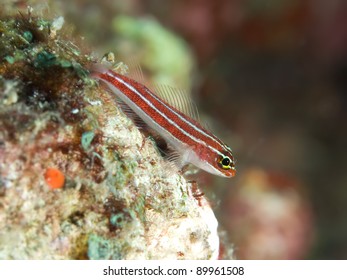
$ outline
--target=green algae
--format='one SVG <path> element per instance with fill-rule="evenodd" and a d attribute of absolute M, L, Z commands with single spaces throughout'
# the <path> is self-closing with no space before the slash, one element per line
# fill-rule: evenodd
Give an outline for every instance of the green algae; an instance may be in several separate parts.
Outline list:
<path fill-rule="evenodd" d="M 32 42 L 33 38 L 33 34 L 29 31 L 24 31 L 22 37 L 23 35 L 23 37 L 28 43 L 28 44 Z"/>
<path fill-rule="evenodd" d="M 152 79 L 155 84 L 174 85 L 187 90 L 191 90 L 191 73 L 194 67 L 194 60 L 187 44 L 179 37 L 165 28 L 152 18 L 135 18 L 121 15 L 115 18 L 112 23 L 112 27 L 119 38 L 128 43 L 127 45 L 134 46 L 134 52 L 138 52 L 142 56 L 140 60 L 144 67 L 152 72 Z"/>
<path fill-rule="evenodd" d="M 121 260 L 122 258 L 122 247 L 119 246 L 118 241 L 117 239 L 110 239 L 104 238 L 95 234 L 91 234 L 88 239 L 88 258 L 92 260 Z"/>
<path fill-rule="evenodd" d="M 95 133 L 92 131 L 87 131 L 83 133 L 81 139 L 81 144 L 83 148 L 85 151 L 89 151 L 90 150 L 90 146 L 95 136 Z"/>
<path fill-rule="evenodd" d="M 50 67 L 54 65 L 59 65 L 59 61 L 57 58 L 57 56 L 49 52 L 50 51 L 43 50 L 37 54 L 33 62 L 34 67 L 39 68 L 43 68 Z"/>

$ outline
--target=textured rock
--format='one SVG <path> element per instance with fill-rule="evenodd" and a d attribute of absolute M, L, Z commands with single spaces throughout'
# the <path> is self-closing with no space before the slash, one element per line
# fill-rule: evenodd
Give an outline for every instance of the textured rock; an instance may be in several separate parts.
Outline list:
<path fill-rule="evenodd" d="M 105 91 L 89 78 L 88 72 L 93 58 L 83 52 L 64 30 L 63 18 L 57 18 L 54 22 L 30 16 L 22 16 L 17 18 L 9 17 L 0 19 L 0 48 L 1 52 L 0 75 L 0 259 L 214 259 L 218 257 L 219 245 L 217 222 L 209 205 L 203 197 L 196 198 L 192 195 L 191 186 L 180 174 L 170 171 L 171 165 L 164 161 L 157 149 L 154 141 L 144 136 L 118 108 L 111 94 Z M 52 189 L 47 180 L 47 170 L 52 168 L 65 175 L 63 187 Z"/>

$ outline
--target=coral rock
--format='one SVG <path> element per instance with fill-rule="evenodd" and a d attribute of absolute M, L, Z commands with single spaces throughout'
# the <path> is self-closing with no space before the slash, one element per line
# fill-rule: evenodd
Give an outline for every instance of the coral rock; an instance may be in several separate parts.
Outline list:
<path fill-rule="evenodd" d="M 217 222 L 211 209 L 206 201 L 202 204 L 189 194 L 191 185 L 180 175 L 166 170 L 170 167 L 159 154 L 153 141 L 145 137 L 117 106 L 112 95 L 101 88 L 88 76 L 88 69 L 93 59 L 78 48 L 64 28 L 62 18 L 54 22 L 30 16 L 0 18 L 0 55 L 0 233 L 0 259 L 212 259 L 217 258 L 219 243 L 217 232 Z M 46 186 L 45 171 L 53 166 L 64 175 L 64 187 L 55 189 Z M 51 27 L 55 27 L 53 35 Z"/>

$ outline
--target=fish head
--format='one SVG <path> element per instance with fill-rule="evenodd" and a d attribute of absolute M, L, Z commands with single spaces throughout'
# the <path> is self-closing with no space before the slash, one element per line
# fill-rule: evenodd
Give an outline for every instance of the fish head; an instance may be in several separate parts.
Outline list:
<path fill-rule="evenodd" d="M 209 173 L 223 177 L 227 177 L 230 178 L 236 176 L 235 160 L 233 154 L 231 150 L 228 146 L 224 145 L 219 149 L 211 149 L 207 147 L 200 147 L 194 151 L 195 152 L 190 154 L 188 161 Z"/>

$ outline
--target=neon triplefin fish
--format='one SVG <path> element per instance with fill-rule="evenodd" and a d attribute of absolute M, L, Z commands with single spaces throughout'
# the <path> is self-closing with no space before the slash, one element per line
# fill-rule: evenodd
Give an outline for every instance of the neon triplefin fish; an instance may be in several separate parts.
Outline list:
<path fill-rule="evenodd" d="M 172 146 L 175 152 L 171 159 L 180 167 L 190 163 L 210 173 L 225 177 L 233 177 L 236 173 L 234 158 L 230 148 L 200 124 L 192 115 L 186 114 L 171 102 L 171 106 L 169 99 L 174 100 L 174 96 L 169 97 L 166 92 L 166 98 L 156 92 L 156 94 L 144 85 L 127 76 L 119 74 L 112 70 L 104 68 L 96 68 L 93 77 L 104 82 L 113 93 L 145 123 L 151 128 L 155 130 L 168 144 Z M 176 99 L 176 105 L 179 104 L 182 97 Z M 187 112 L 193 112 L 193 110 L 188 109 Z M 171 90 L 170 95 L 175 94 Z"/>

